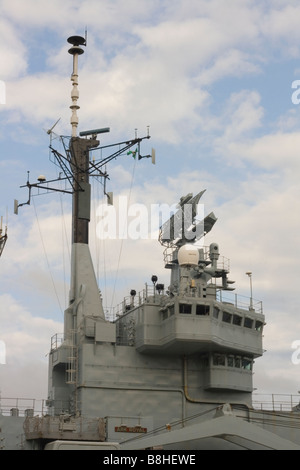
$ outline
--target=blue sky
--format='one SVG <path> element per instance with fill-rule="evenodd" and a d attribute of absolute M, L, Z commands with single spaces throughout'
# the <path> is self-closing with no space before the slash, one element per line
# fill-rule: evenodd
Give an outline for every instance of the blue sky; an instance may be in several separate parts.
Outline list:
<path fill-rule="evenodd" d="M 110 126 L 111 132 L 100 138 L 103 145 L 134 137 L 136 128 L 139 136 L 145 136 L 149 124 L 151 137 L 143 146 L 144 154 L 156 149 L 157 162 L 154 167 L 148 159 L 137 162 L 124 156 L 111 163 L 108 169 L 111 178 L 107 189 L 114 192 L 116 202 L 119 195 L 128 196 L 132 181 L 131 202 L 145 204 L 175 204 L 183 194 L 207 190 L 202 200 L 206 214 L 213 210 L 219 219 L 206 242 L 218 241 L 222 255 L 231 259 L 231 278 L 235 280 L 238 294 L 249 295 L 249 280 L 244 272 L 253 271 L 253 296 L 263 302 L 267 325 L 264 337 L 265 356 L 256 361 L 254 384 L 260 392 L 298 394 L 299 365 L 292 364 L 292 342 L 300 339 L 298 324 L 299 298 L 299 195 L 300 105 L 292 103 L 292 82 L 300 78 L 300 7 L 296 1 L 180 0 L 148 1 L 143 0 L 83 1 L 0 0 L 0 79 L 6 84 L 6 103 L 0 105 L 0 215 L 8 216 L 8 243 L 1 258 L 0 339 L 7 345 L 7 365 L 0 365 L 0 389 L 3 395 L 14 395 L 16 388 L 27 396 L 44 398 L 46 394 L 47 355 L 51 336 L 62 329 L 63 313 L 68 296 L 70 200 L 67 195 L 50 194 L 34 198 L 34 204 L 21 208 L 18 216 L 13 215 L 13 201 L 26 202 L 27 190 L 18 188 L 26 182 L 28 169 L 31 182 L 40 174 L 55 178 L 57 170 L 49 159 L 49 137 L 45 131 L 61 118 L 55 129 L 59 135 L 70 135 L 72 58 L 68 53 L 67 37 L 76 34 L 83 35 L 88 29 L 88 42 L 84 55 L 79 58 L 79 130 Z M 155 271 L 167 285 L 169 273 L 163 269 L 162 247 L 154 240 L 100 241 L 96 238 L 97 208 L 103 201 L 102 189 L 93 184 L 93 219 L 90 238 L 95 267 L 106 307 L 118 302 L 133 288 L 139 291 Z M 116 283 L 118 293 L 111 294 Z"/>

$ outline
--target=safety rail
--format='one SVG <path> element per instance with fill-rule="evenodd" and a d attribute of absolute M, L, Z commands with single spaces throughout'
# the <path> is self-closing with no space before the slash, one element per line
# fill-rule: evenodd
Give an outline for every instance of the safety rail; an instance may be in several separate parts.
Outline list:
<path fill-rule="evenodd" d="M 121 303 L 120 303 L 109 312 L 106 312 L 105 315 L 106 319 L 113 322 L 117 320 L 121 316 L 125 315 L 134 308 L 141 306 L 144 302 L 160 303 L 161 297 L 164 293 L 164 289 L 160 290 L 157 289 L 157 286 L 145 284 L 145 288 L 139 292 L 133 295 L 125 297 Z"/>
<path fill-rule="evenodd" d="M 168 247 L 164 250 L 163 254 L 165 266 L 171 268 L 173 264 L 177 264 L 177 260 L 174 259 L 174 255 L 176 255 L 177 248 L 172 247 Z M 200 262 L 202 261 L 206 264 L 211 264 L 210 253 L 210 247 L 206 246 L 199 247 L 200 257 Z M 230 272 L 230 259 L 220 255 L 217 261 L 217 269 L 227 271 L 225 272 Z"/>
<path fill-rule="evenodd" d="M 42 415 L 46 413 L 47 409 L 46 400 L 42 399 L 39 400 L 30 398 L 9 398 L 1 397 L 0 402 L 0 414 L 4 416 L 31 416 Z"/>
<path fill-rule="evenodd" d="M 253 393 L 252 398 L 253 398 L 252 403 L 254 409 L 258 410 L 287 412 L 296 411 L 300 412 L 300 395 L 278 394 L 265 394 Z"/>
<path fill-rule="evenodd" d="M 146 284 L 144 289 L 135 295 L 125 297 L 123 301 L 111 310 L 105 313 L 106 319 L 113 322 L 136 307 L 140 306 L 145 302 L 149 301 L 157 303 L 160 303 L 161 295 L 164 294 L 164 290 L 159 293 L 154 286 L 150 286 Z M 216 289 L 216 300 L 223 303 L 226 303 L 240 309 L 261 314 L 263 314 L 263 305 L 262 301 L 250 298 L 239 294 L 227 292 L 225 293 L 220 289 Z"/>
<path fill-rule="evenodd" d="M 216 292 L 216 300 L 220 302 L 225 303 L 232 304 L 235 308 L 239 308 L 244 310 L 255 311 L 256 313 L 263 314 L 263 306 L 262 301 L 257 300 L 249 297 L 234 293 L 226 291 L 225 295 L 222 289 L 218 289 Z"/>
<path fill-rule="evenodd" d="M 50 351 L 53 351 L 59 348 L 62 344 L 64 340 L 64 334 L 62 333 L 55 333 L 51 338 L 51 346 Z"/>

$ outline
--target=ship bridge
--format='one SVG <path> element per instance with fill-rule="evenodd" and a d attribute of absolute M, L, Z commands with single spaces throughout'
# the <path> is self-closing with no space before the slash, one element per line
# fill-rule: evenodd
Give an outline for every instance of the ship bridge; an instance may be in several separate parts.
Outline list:
<path fill-rule="evenodd" d="M 197 356 L 199 365 L 203 371 L 205 389 L 221 388 L 238 389 L 246 391 L 252 391 L 252 371 L 254 359 L 263 354 L 262 343 L 262 334 L 265 320 L 262 311 L 262 303 L 233 293 L 224 300 L 221 291 L 216 289 L 214 285 L 207 286 L 205 297 L 192 296 L 171 296 L 163 291 L 159 293 L 149 286 L 136 296 L 136 300 L 132 298 L 125 299 L 117 311 L 116 325 L 117 331 L 116 342 L 120 345 L 135 347 L 138 352 L 144 355 L 162 355 L 179 357 Z"/>

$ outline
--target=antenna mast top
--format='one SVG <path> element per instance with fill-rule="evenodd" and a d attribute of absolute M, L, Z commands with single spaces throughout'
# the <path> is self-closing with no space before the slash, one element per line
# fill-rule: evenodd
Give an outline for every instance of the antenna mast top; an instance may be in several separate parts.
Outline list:
<path fill-rule="evenodd" d="M 67 41 L 73 46 L 67 51 L 73 56 L 73 72 L 71 76 L 71 80 L 73 83 L 73 88 L 71 94 L 72 104 L 69 108 L 72 110 L 72 114 L 70 122 L 72 126 L 72 137 L 77 137 L 77 131 L 78 121 L 77 110 L 81 108 L 78 106 L 77 101 L 79 97 L 78 84 L 78 56 L 84 53 L 84 50 L 80 46 L 86 45 L 86 39 L 80 36 L 70 36 Z"/>

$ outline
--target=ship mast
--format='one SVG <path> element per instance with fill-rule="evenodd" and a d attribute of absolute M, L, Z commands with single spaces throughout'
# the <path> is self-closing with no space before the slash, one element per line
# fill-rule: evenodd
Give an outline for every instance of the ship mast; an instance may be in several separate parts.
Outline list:
<path fill-rule="evenodd" d="M 70 121 L 72 128 L 72 136 L 70 141 L 71 167 L 73 175 L 73 206 L 72 229 L 72 242 L 88 244 L 88 229 L 90 218 L 90 200 L 91 188 L 89 182 L 89 149 L 95 148 L 99 145 L 99 141 L 94 138 L 88 139 L 77 137 L 78 118 L 77 111 L 80 107 L 78 105 L 79 92 L 78 89 L 78 56 L 85 53 L 81 46 L 86 45 L 85 39 L 79 36 L 73 36 L 67 39 L 72 46 L 68 51 L 73 57 L 73 71 L 71 76 L 71 80 L 73 84 L 71 95 L 72 103 L 70 107 L 72 114 Z"/>
<path fill-rule="evenodd" d="M 72 195 L 72 244 L 71 267 L 71 280 L 69 300 L 69 305 L 65 312 L 65 337 L 70 337 L 70 332 L 76 330 L 85 317 L 98 317 L 105 322 L 105 316 L 89 248 L 89 231 L 91 196 L 90 176 L 103 178 L 105 182 L 108 177 L 107 173 L 102 171 L 108 162 L 120 156 L 134 153 L 139 160 L 143 158 L 151 158 L 154 165 L 155 161 L 155 152 L 153 148 L 151 155 L 140 155 L 140 145 L 143 140 L 150 138 L 149 132 L 145 137 L 130 139 L 125 141 L 99 147 L 98 134 L 102 134 L 110 131 L 109 127 L 79 132 L 77 136 L 77 130 L 79 121 L 77 112 L 80 108 L 78 104 L 79 95 L 78 86 L 78 57 L 84 53 L 83 46 L 86 46 L 86 39 L 80 36 L 70 36 L 67 41 L 71 46 L 68 51 L 73 57 L 73 68 L 71 76 L 72 87 L 70 108 L 72 112 L 70 120 L 71 128 L 71 136 L 66 138 L 61 135 L 61 140 L 63 144 L 66 156 L 62 154 L 53 147 L 50 139 L 50 149 L 64 176 L 53 180 L 47 180 L 45 176 L 40 175 L 37 183 L 29 183 L 29 171 L 26 184 L 20 187 L 27 187 L 29 192 L 27 201 L 20 204 L 15 199 L 14 212 L 18 214 L 18 208 L 31 203 L 32 191 L 35 188 L 39 190 L 64 192 Z M 89 154 L 91 149 L 96 149 L 108 155 L 95 162 L 90 161 Z M 54 184 L 64 180 L 66 184 L 64 189 Z M 104 192 L 108 197 L 110 204 L 112 200 L 111 193 L 106 193 L 104 183 Z M 56 123 L 47 133 L 51 134 Z M 135 147 L 135 152 L 130 151 L 131 147 Z"/>
<path fill-rule="evenodd" d="M 73 71 L 71 76 L 71 80 L 73 85 L 71 93 L 72 103 L 70 107 L 72 113 L 70 121 L 72 128 L 72 136 L 70 140 L 68 152 L 72 181 L 73 190 L 72 201 L 72 248 L 71 269 L 70 304 L 69 308 L 65 311 L 65 337 L 69 336 L 70 330 L 77 328 L 85 315 L 100 316 L 104 321 L 104 314 L 98 286 L 96 280 L 88 244 L 89 240 L 90 207 L 91 193 L 91 186 L 89 182 L 89 170 L 90 166 L 89 155 L 90 150 L 99 146 L 99 142 L 94 134 L 89 138 L 84 138 L 77 136 L 78 119 L 77 110 L 81 108 L 78 105 L 79 92 L 78 89 L 78 56 L 84 53 L 82 46 L 86 45 L 85 39 L 80 36 L 73 36 L 67 39 L 72 46 L 68 51 L 73 57 Z M 77 308 L 79 302 L 84 308 Z"/>
<path fill-rule="evenodd" d="M 68 51 L 73 57 L 73 71 L 71 76 L 71 80 L 73 84 L 73 87 L 71 95 L 72 100 L 72 104 L 70 108 L 72 112 L 71 120 L 70 120 L 72 128 L 72 137 L 77 137 L 77 131 L 78 121 L 77 110 L 80 108 L 77 103 L 79 97 L 78 84 L 78 56 L 83 54 L 84 50 L 79 46 L 86 45 L 85 39 L 79 36 L 73 36 L 68 38 L 68 42 L 73 45 Z"/>

